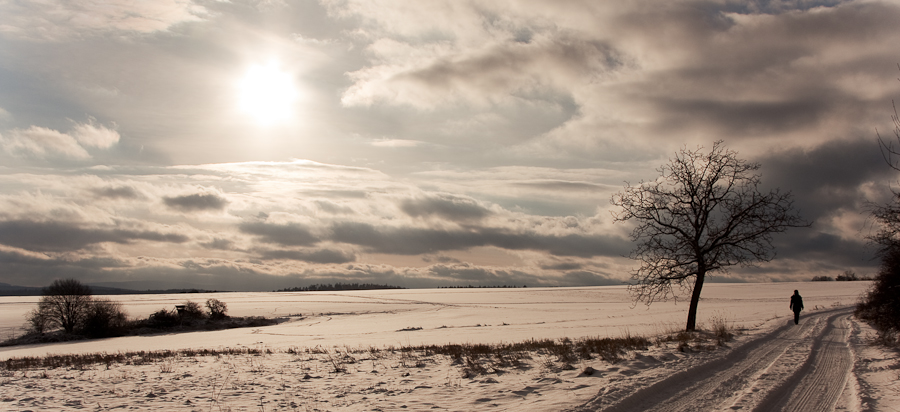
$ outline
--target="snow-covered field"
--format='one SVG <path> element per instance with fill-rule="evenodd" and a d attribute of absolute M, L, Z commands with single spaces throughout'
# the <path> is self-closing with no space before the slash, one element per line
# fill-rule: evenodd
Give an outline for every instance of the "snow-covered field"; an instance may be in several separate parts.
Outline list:
<path fill-rule="evenodd" d="M 872 330 L 852 319 L 850 307 L 869 286 L 869 282 L 818 282 L 812 283 L 706 284 L 699 314 L 701 329 L 721 319 L 742 333 L 724 347 L 694 341 L 682 352 L 677 341 L 657 342 L 652 337 L 674 336 L 686 320 L 686 301 L 634 306 L 624 287 L 405 290 L 289 293 L 242 293 L 115 296 L 135 318 L 191 299 L 201 303 L 211 296 L 226 302 L 231 316 L 289 317 L 288 322 L 261 328 L 117 338 L 94 341 L 0 348 L 0 359 L 53 354 L 216 348 L 247 348 L 264 350 L 262 355 L 183 356 L 141 365 L 110 364 L 77 369 L 0 371 L 0 410 L 121 409 L 230 410 L 532 410 L 599 409 L 641 401 L 674 406 L 658 410 L 681 410 L 676 399 L 705 391 L 707 402 L 685 406 L 693 410 L 752 410 L 759 406 L 813 405 L 797 394 L 807 387 L 829 385 L 831 397 L 817 397 L 842 410 L 900 410 L 896 354 L 866 344 Z M 443 354 L 378 350 L 430 344 L 467 343 L 506 343 L 545 338 L 620 337 L 627 334 L 651 337 L 654 343 L 614 364 L 596 358 L 562 361 L 547 353 L 533 353 L 513 367 L 496 361 L 481 374 Z M 0 326 L 7 336 L 22 325 L 25 312 L 33 308 L 38 297 L 1 297 Z M 807 309 L 799 327 L 794 327 L 788 305 L 793 289 L 799 289 Z M 813 381 L 814 370 L 834 370 Z"/>

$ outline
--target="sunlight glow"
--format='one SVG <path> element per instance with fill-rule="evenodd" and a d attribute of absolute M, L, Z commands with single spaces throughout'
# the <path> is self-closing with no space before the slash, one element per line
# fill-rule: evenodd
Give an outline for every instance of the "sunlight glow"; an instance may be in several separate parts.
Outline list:
<path fill-rule="evenodd" d="M 240 93 L 239 104 L 242 111 L 254 117 L 260 124 L 267 125 L 284 122 L 291 119 L 293 112 L 293 105 L 297 98 L 297 91 L 293 80 L 290 74 L 280 69 L 276 63 L 272 62 L 267 65 L 254 65 L 249 69 L 239 84 Z"/>

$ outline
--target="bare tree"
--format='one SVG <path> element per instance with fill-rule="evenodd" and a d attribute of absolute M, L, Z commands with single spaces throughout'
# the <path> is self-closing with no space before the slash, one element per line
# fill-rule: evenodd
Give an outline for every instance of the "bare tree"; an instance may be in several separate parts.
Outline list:
<path fill-rule="evenodd" d="M 892 198 L 888 203 L 882 205 L 871 203 L 870 208 L 872 216 L 879 229 L 867 238 L 878 247 L 877 253 L 881 261 L 881 265 L 870 290 L 858 302 L 855 315 L 876 327 L 881 341 L 884 343 L 896 345 L 900 331 L 900 192 L 892 189 Z M 900 151 L 893 141 L 888 141 L 876 130 L 879 144 L 886 163 L 896 171 L 900 171 Z M 897 113 L 896 105 L 892 101 L 893 111 L 891 118 L 893 124 L 896 143 L 900 143 L 900 117 Z"/>
<path fill-rule="evenodd" d="M 621 207 L 621 211 L 613 213 L 615 221 L 635 221 L 636 225 L 631 234 L 632 240 L 639 242 L 629 257 L 640 261 L 641 265 L 632 275 L 633 284 L 628 288 L 637 300 L 649 304 L 677 295 L 672 287 L 677 286 L 691 294 L 686 330 L 695 330 L 698 303 L 706 274 L 726 270 L 733 265 L 750 266 L 761 261 L 769 261 L 775 256 L 771 235 L 792 227 L 809 226 L 793 211 L 791 194 L 777 189 L 764 193 L 759 190 L 760 176 L 756 173 L 761 165 L 739 159 L 734 151 L 726 150 L 722 141 L 716 141 L 709 153 L 683 148 L 670 162 L 659 169 L 660 178 L 633 186 L 626 184 L 623 192 L 615 194 L 611 200 L 613 205 Z"/>
<path fill-rule="evenodd" d="M 873 235 L 868 239 L 879 246 L 879 254 L 884 255 L 895 253 L 891 250 L 900 248 L 900 192 L 894 191 L 891 202 L 883 205 L 870 204 L 871 214 L 876 222 L 880 224 L 879 230 Z M 900 150 L 894 141 L 887 140 L 876 130 L 880 149 L 886 163 L 895 170 L 900 171 Z M 893 132 L 895 136 L 896 143 L 900 144 L 900 117 L 898 115 L 896 106 L 892 100 L 893 114 L 891 118 L 894 128 Z M 900 69 L 900 63 L 897 68 Z"/>
<path fill-rule="evenodd" d="M 61 327 L 68 333 L 72 333 L 85 317 L 92 302 L 92 293 L 90 288 L 74 279 L 66 279 L 62 280 L 56 280 L 48 287 L 44 288 L 42 297 L 39 303 L 38 312 L 43 314 L 48 319 L 49 325 Z"/>

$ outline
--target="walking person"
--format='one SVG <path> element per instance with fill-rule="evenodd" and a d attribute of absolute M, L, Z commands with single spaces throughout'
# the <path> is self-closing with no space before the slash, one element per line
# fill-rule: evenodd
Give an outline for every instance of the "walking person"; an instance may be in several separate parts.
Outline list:
<path fill-rule="evenodd" d="M 804 309 L 802 298 L 799 294 L 798 290 L 794 290 L 794 294 L 791 296 L 789 308 L 794 312 L 794 319 L 795 325 L 799 323 L 800 312 Z"/>

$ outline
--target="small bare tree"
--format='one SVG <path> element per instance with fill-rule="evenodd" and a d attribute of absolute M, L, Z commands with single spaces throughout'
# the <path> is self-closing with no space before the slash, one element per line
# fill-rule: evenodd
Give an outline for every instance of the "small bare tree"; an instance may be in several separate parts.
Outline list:
<path fill-rule="evenodd" d="M 45 317 L 45 325 L 63 328 L 66 333 L 72 333 L 85 317 L 92 303 L 92 293 L 90 288 L 74 279 L 55 280 L 55 281 L 43 290 L 43 295 L 38 305 L 37 314 Z M 32 313 L 32 317 L 37 316 Z"/>
<path fill-rule="evenodd" d="M 631 234 L 632 240 L 639 242 L 629 257 L 640 261 L 641 265 L 632 275 L 633 284 L 629 288 L 636 300 L 648 304 L 677 295 L 672 287 L 677 286 L 691 294 L 686 330 L 695 330 L 697 310 L 702 287 L 708 273 L 723 271 L 734 265 L 750 266 L 758 262 L 771 260 L 774 256 L 771 235 L 790 228 L 810 225 L 793 212 L 791 194 L 775 190 L 765 193 L 759 191 L 760 177 L 757 173 L 760 165 L 739 159 L 736 152 L 725 149 L 722 141 L 716 141 L 709 153 L 681 149 L 670 162 L 659 169 L 660 178 L 633 186 L 626 183 L 624 191 L 613 196 L 611 202 L 622 210 L 613 214 L 615 221 L 634 221 L 636 225 Z"/>

